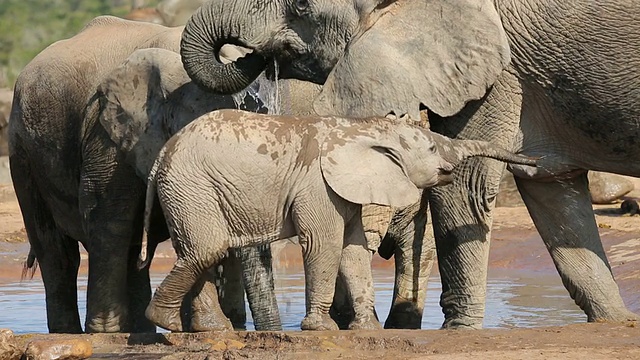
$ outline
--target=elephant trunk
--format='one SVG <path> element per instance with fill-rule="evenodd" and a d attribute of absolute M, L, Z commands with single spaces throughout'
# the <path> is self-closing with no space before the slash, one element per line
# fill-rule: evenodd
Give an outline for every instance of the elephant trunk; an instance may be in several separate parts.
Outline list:
<path fill-rule="evenodd" d="M 531 166 L 537 166 L 538 159 L 522 155 L 515 154 L 485 141 L 471 140 L 458 140 L 445 138 L 445 142 L 437 142 L 440 144 L 439 149 L 441 155 L 446 161 L 455 166 L 467 158 L 477 156 L 483 156 L 510 163 Z"/>
<path fill-rule="evenodd" d="M 183 32 L 181 44 L 181 56 L 185 70 L 193 81 L 204 88 L 216 93 L 225 94 L 231 94 L 242 90 L 255 80 L 266 67 L 266 58 L 254 52 L 231 63 L 223 64 L 219 59 L 218 54 L 223 45 L 230 44 L 255 49 L 265 40 L 258 39 L 258 34 L 269 33 L 266 26 L 277 21 L 277 15 L 275 9 L 268 10 L 270 5 L 266 5 L 262 2 L 242 1 L 213 0 L 206 3 L 196 11 L 188 21 Z M 269 18 L 269 12 L 273 13 Z"/>

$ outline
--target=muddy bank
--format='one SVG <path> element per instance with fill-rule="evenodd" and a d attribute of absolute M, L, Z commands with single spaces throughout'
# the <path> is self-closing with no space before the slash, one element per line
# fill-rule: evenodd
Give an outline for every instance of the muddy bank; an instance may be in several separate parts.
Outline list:
<path fill-rule="evenodd" d="M 305 356 L 315 359 L 355 358 L 462 359 L 477 357 L 484 359 L 547 359 L 552 358 L 575 359 L 640 359 L 640 333 L 636 323 L 624 324 L 585 324 L 546 328 L 519 328 L 473 331 L 456 331 L 416 330 L 402 331 L 305 333 L 301 332 L 269 333 L 243 332 L 188 334 L 106 334 L 71 336 L 87 339 L 93 344 L 93 358 L 159 359 L 233 359 L 250 358 L 273 359 L 297 359 Z M 524 207 L 496 209 L 489 263 L 490 274 L 505 274 L 517 283 L 519 274 L 525 274 L 529 277 L 557 276 L 555 268 Z M 619 204 L 595 206 L 597 220 L 608 257 L 626 303 L 632 311 L 640 312 L 640 216 L 624 216 L 619 213 Z M 19 281 L 23 269 L 22 265 L 28 250 L 24 228 L 17 203 L 9 186 L 0 186 L 0 283 Z M 276 270 L 302 271 L 300 248 L 295 244 L 283 242 L 275 262 Z M 166 273 L 173 264 L 175 256 L 168 241 L 160 246 L 152 267 L 152 273 Z M 16 336 L 22 347 L 34 339 L 52 340 L 70 338 L 64 335 L 29 334 Z M 392 271 L 394 262 L 375 257 L 373 268 Z M 86 254 L 83 250 L 80 275 L 86 275 L 87 267 Z M 523 286 L 522 296 L 528 296 L 529 286 Z M 40 274 L 35 272 L 33 282 L 41 281 Z M 487 307 L 493 306 L 489 294 Z M 563 292 L 562 296 L 568 298 L 568 293 Z"/>
<path fill-rule="evenodd" d="M 573 359 L 640 359 L 640 330 L 632 324 L 582 324 L 562 327 L 526 329 L 466 331 L 414 330 L 315 332 L 214 332 L 191 334 L 126 334 L 62 335 L 28 335 L 16 336 L 19 346 L 24 348 L 29 341 L 39 340 L 87 339 L 93 346 L 93 359 L 264 359 L 363 359 L 468 359 L 474 357 L 485 359 L 548 359 L 552 358 Z"/>

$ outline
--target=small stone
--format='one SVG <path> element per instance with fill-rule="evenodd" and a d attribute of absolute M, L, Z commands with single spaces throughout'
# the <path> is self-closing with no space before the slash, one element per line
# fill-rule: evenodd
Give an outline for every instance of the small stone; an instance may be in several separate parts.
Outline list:
<path fill-rule="evenodd" d="M 0 360 L 18 360 L 22 357 L 22 353 L 16 344 L 13 332 L 8 329 L 0 329 Z"/>
<path fill-rule="evenodd" d="M 25 360 L 76 360 L 89 358 L 92 354 L 92 346 L 89 341 L 81 339 L 69 339 L 71 340 L 33 341 L 28 344 L 25 354 Z"/>

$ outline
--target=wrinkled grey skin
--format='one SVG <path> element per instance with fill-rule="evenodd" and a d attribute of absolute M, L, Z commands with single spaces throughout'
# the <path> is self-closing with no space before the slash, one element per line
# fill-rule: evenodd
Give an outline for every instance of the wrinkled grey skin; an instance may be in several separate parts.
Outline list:
<path fill-rule="evenodd" d="M 29 265 L 33 266 L 36 257 L 39 262 L 47 296 L 47 318 L 50 332 L 78 333 L 82 331 L 77 308 L 76 278 L 80 259 L 78 242 L 82 243 L 89 253 L 89 276 L 87 296 L 87 315 L 85 327 L 86 332 L 155 331 L 155 326 L 144 317 L 144 311 L 151 296 L 148 269 L 138 271 L 136 264 L 142 230 L 145 181 L 148 172 L 139 172 L 146 160 L 144 151 L 152 151 L 154 143 L 158 147 L 146 162 L 151 164 L 160 146 L 179 128 L 170 129 L 215 107 L 236 107 L 230 98 L 215 97 L 204 110 L 189 106 L 205 100 L 204 96 L 181 107 L 165 101 L 165 96 L 180 97 L 180 91 L 196 88 L 192 85 L 183 87 L 173 95 L 166 90 L 188 82 L 177 56 L 181 29 L 121 20 L 107 16 L 94 19 L 75 37 L 52 44 L 27 65 L 17 80 L 9 130 L 9 142 L 11 173 L 31 246 Z M 129 83 L 147 89 L 143 102 L 116 114 L 99 111 L 99 104 L 109 105 L 109 98 L 94 95 L 96 87 L 104 77 L 136 50 L 150 47 L 166 49 L 173 52 L 175 68 L 180 68 L 181 76 L 171 73 L 161 81 L 159 76 L 146 78 L 149 83 L 141 83 L 141 77 L 129 79 Z M 165 224 L 159 211 L 150 235 L 156 242 L 168 238 Z M 115 124 L 137 131 L 136 137 L 112 139 L 104 128 L 112 130 Z M 157 121 L 168 127 L 148 127 L 141 121 L 152 115 L 158 115 Z M 162 121 L 160 113 L 177 117 L 176 124 Z M 126 98 L 131 95 L 111 91 L 110 96 Z M 259 256 L 251 256 L 248 260 L 261 267 Z M 233 299 L 243 295 L 241 289 L 228 298 Z M 85 107 L 90 97 L 89 115 L 85 117 Z M 102 91 L 117 83 L 109 80 Z M 144 141 L 135 142 L 143 131 Z M 133 105 L 122 100 L 121 106 Z M 279 319 L 271 321 L 280 327 Z"/>
<path fill-rule="evenodd" d="M 588 196 L 586 169 L 638 176 L 639 139 L 640 97 L 640 42 L 632 40 L 640 37 L 640 7 L 636 1 L 542 0 L 423 1 L 329 0 L 244 2 L 231 9 L 221 7 L 223 1 L 213 0 L 194 14 L 186 26 L 181 49 L 186 70 L 195 81 L 218 92 L 229 92 L 246 83 L 275 56 L 280 63 L 280 75 L 324 83 L 323 92 L 314 105 L 318 113 L 351 116 L 416 113 L 422 108 L 428 108 L 432 130 L 459 139 L 483 139 L 512 150 L 542 157 L 549 165 L 532 171 L 509 167 L 517 177 L 518 188 L 572 298 L 585 311 L 588 321 L 614 321 L 638 318 L 623 303 L 601 243 Z M 441 302 L 445 316 L 444 327 L 481 327 L 484 314 L 487 263 L 493 206 L 504 164 L 487 159 L 471 159 L 457 169 L 453 185 L 429 191 L 443 291 Z M 422 308 L 419 295 L 426 289 L 426 271 L 432 263 L 423 256 L 434 247 L 417 233 L 400 252 L 415 260 L 405 283 L 408 289 L 407 320 L 418 326 Z M 208 54 L 227 42 L 242 44 L 255 50 L 253 56 L 231 66 L 220 65 Z M 223 72 L 238 81 L 219 83 L 215 75 Z"/>
<path fill-rule="evenodd" d="M 334 117 L 301 117 L 265 115 L 235 110 L 220 110 L 204 115 L 186 126 L 166 143 L 149 173 L 144 228 L 148 229 L 155 202 L 160 201 L 178 258 L 173 268 L 156 291 L 145 315 L 157 325 L 172 331 L 184 331 L 179 306 L 188 290 L 202 282 L 203 271 L 216 265 L 230 248 L 254 246 L 298 235 L 303 254 L 306 290 L 306 315 L 301 324 L 302 330 L 337 330 L 337 325 L 328 315 L 339 271 L 346 284 L 355 315 L 349 329 L 380 328 L 374 313 L 373 282 L 370 263 L 372 252 L 367 246 L 361 218 L 361 205 L 373 203 L 386 206 L 402 207 L 416 203 L 421 195 L 421 189 L 449 182 L 452 168 L 466 157 L 482 155 L 535 166 L 535 160 L 511 154 L 484 142 L 452 140 L 399 120 L 376 118 L 356 120 Z M 215 298 L 210 301 L 212 317 L 193 316 L 191 327 L 194 331 L 224 330 L 230 328 Z M 144 237 L 139 261 L 146 263 L 146 238 Z"/>
<path fill-rule="evenodd" d="M 139 179 L 126 179 L 129 184 L 137 182 L 144 186 L 152 163 L 160 149 L 167 139 L 198 116 L 213 110 L 223 108 L 235 108 L 236 104 L 231 96 L 213 95 L 205 92 L 190 81 L 183 68 L 178 54 L 164 49 L 142 49 L 133 53 L 122 64 L 106 75 L 89 104 L 85 123 L 88 128 L 85 167 L 101 161 L 104 153 L 117 152 L 122 158 L 115 166 L 134 169 Z M 269 247 L 238 249 L 224 264 L 224 279 L 229 285 L 224 291 L 223 306 L 226 315 L 231 318 L 234 328 L 244 329 L 246 320 L 243 289 L 246 289 L 256 330 L 281 330 L 281 324 L 275 296 L 271 264 Z M 152 254 L 159 241 L 167 239 L 164 217 L 157 213 L 150 238 Z M 239 106 L 244 109 L 263 112 L 269 111 L 259 99 L 247 93 Z M 298 81 L 282 81 L 288 85 L 287 90 L 296 96 L 307 91 L 306 85 Z M 194 312 L 207 311 L 206 300 L 210 294 L 195 297 L 191 306 Z M 243 53 L 229 49 L 225 50 L 225 58 L 232 60 Z M 245 283 L 231 285 L 234 276 L 242 275 Z M 128 201 L 135 205 L 144 199 L 132 196 Z M 202 284 L 205 293 L 216 288 L 210 284 Z M 245 265 L 243 272 L 238 260 Z"/>

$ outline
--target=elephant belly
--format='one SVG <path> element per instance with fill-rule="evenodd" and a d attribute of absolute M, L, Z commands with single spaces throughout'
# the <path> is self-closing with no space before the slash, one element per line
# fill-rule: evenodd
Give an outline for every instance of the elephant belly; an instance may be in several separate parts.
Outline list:
<path fill-rule="evenodd" d="M 524 154 L 541 157 L 541 165 L 535 169 L 519 166 L 510 166 L 515 175 L 525 178 L 561 177 L 583 170 L 594 170 L 632 176 L 640 176 L 640 115 L 633 111 L 624 113 L 616 112 L 614 108 L 595 108 L 585 105 L 580 101 L 561 101 L 536 85 L 525 87 L 520 127 L 522 141 L 520 148 Z"/>

